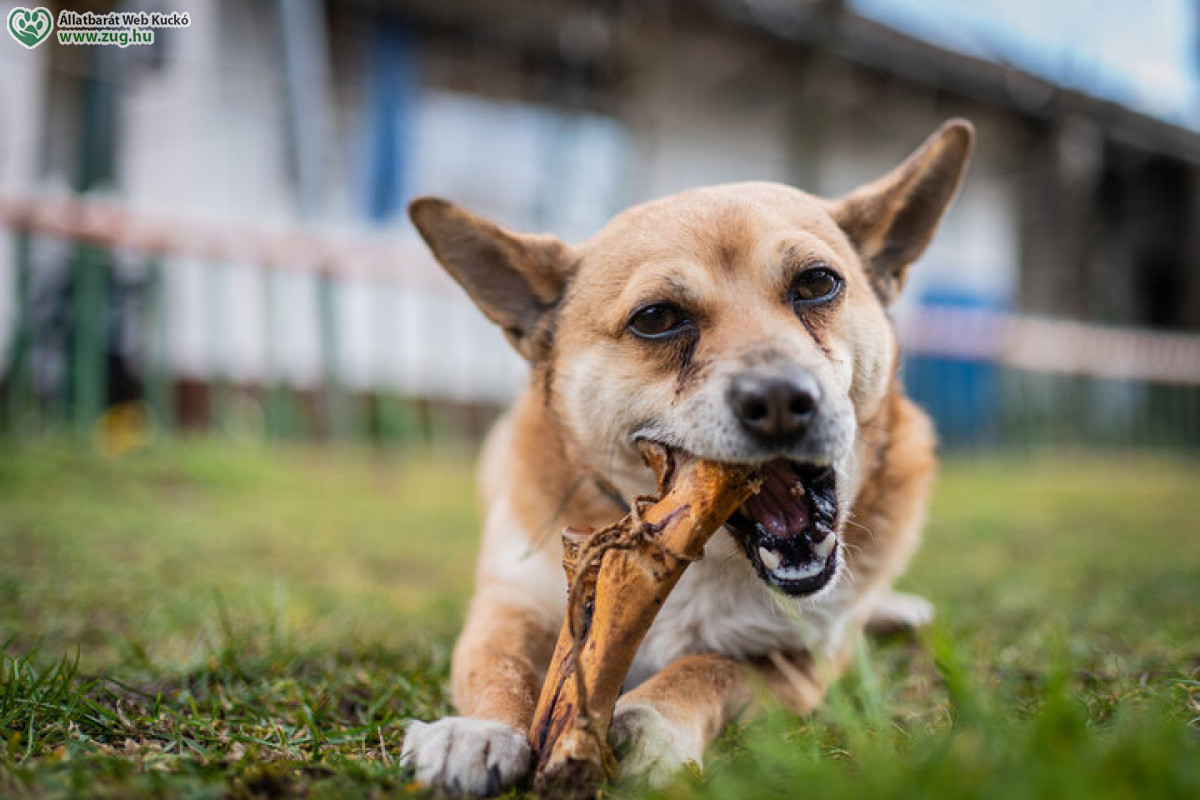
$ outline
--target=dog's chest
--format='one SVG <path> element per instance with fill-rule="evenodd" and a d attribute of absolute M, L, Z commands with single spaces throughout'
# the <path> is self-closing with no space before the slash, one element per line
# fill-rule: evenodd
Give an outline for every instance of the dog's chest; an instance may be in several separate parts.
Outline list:
<path fill-rule="evenodd" d="M 774 651 L 791 652 L 805 649 L 823 653 L 841 636 L 848 615 L 849 598 L 837 587 L 818 601 L 796 603 L 776 596 L 763 584 L 736 543 L 723 529 L 712 538 L 701 561 L 691 565 L 667 600 L 638 651 L 626 685 L 636 685 L 681 656 L 714 652 L 742 660 L 764 656 Z"/>

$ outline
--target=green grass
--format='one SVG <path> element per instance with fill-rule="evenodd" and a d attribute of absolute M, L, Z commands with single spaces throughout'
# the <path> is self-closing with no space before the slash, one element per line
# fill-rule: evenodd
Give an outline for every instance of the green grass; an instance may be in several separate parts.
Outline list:
<path fill-rule="evenodd" d="M 478 518 L 471 470 L 465 457 L 386 457 L 354 450 L 270 449 L 198 441 L 167 444 L 114 462 L 50 444 L 0 452 L 0 796 L 344 796 L 420 794 L 396 763 L 406 718 L 447 714 L 446 679 L 450 647 L 470 590 Z M 922 550 L 902 585 L 936 601 L 940 622 L 922 639 L 864 643 L 857 666 L 813 719 L 797 720 L 775 713 L 737 727 L 718 742 L 703 773 L 685 775 L 665 797 L 1200 797 L 1200 469 L 1191 462 L 1073 457 L 1050 460 L 953 460 L 945 466 Z M 617 796 L 645 796 L 637 787 L 617 786 Z"/>

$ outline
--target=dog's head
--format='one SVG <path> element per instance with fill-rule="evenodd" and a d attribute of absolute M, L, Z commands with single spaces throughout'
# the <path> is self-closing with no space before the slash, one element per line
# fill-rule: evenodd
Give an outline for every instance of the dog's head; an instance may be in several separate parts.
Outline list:
<path fill-rule="evenodd" d="M 533 386 L 566 433 L 581 468 L 602 477 L 637 461 L 637 441 L 647 439 L 714 461 L 762 464 L 765 488 L 738 511 L 728 524 L 763 579 L 793 595 L 813 594 L 829 584 L 838 571 L 838 531 L 845 502 L 857 491 L 854 445 L 859 425 L 875 416 L 890 391 L 896 367 L 896 341 L 884 308 L 900 291 L 908 266 L 924 251 L 961 180 L 972 144 L 972 127 L 962 120 L 946 123 L 895 171 L 839 200 L 827 201 L 779 184 L 747 183 L 688 191 L 626 210 L 583 244 L 569 246 L 552 237 L 514 234 L 440 199 L 422 198 L 411 204 L 411 217 L 440 262 L 533 366 Z"/>

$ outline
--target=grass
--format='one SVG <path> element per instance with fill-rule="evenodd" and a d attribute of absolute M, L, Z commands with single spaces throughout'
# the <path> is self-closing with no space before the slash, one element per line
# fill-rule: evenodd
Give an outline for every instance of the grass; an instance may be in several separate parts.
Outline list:
<path fill-rule="evenodd" d="M 201 440 L 166 444 L 113 461 L 50 444 L 0 452 L 0 796 L 202 797 L 420 795 L 396 763 L 406 718 L 433 718 L 449 711 L 445 687 L 450 647 L 470 590 L 478 518 L 471 472 L 464 457 L 384 457 L 363 451 L 255 448 Z M 1075 457 L 1034 460 L 951 460 L 944 469 L 923 547 L 903 585 L 936 601 L 940 622 L 922 639 L 864 643 L 857 666 L 813 719 L 797 720 L 775 713 L 737 726 L 717 743 L 704 772 L 691 773 L 661 794 L 668 797 L 1200 797 L 1200 470 L 1193 462 Z M 645 797 L 637 786 L 616 786 L 617 797 Z"/>

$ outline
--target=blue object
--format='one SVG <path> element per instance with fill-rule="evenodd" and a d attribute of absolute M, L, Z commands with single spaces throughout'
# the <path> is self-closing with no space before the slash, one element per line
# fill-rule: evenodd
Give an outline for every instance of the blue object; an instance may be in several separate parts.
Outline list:
<path fill-rule="evenodd" d="M 933 417 L 941 444 L 949 448 L 995 442 L 1001 433 L 1002 391 L 1000 368 L 994 363 L 939 356 L 913 355 L 905 357 L 902 372 L 902 379 L 910 396 Z M 1003 305 L 978 294 L 944 289 L 928 291 L 921 299 L 921 307 L 964 308 L 995 311 L 1003 310 Z"/>
<path fill-rule="evenodd" d="M 416 91 L 416 74 L 411 37 L 400 23 L 384 18 L 379 20 L 372 46 L 371 70 L 372 82 L 371 113 L 368 130 L 367 162 L 365 166 L 366 214 L 371 221 L 382 222 L 403 209 L 406 200 L 407 168 Z"/>

